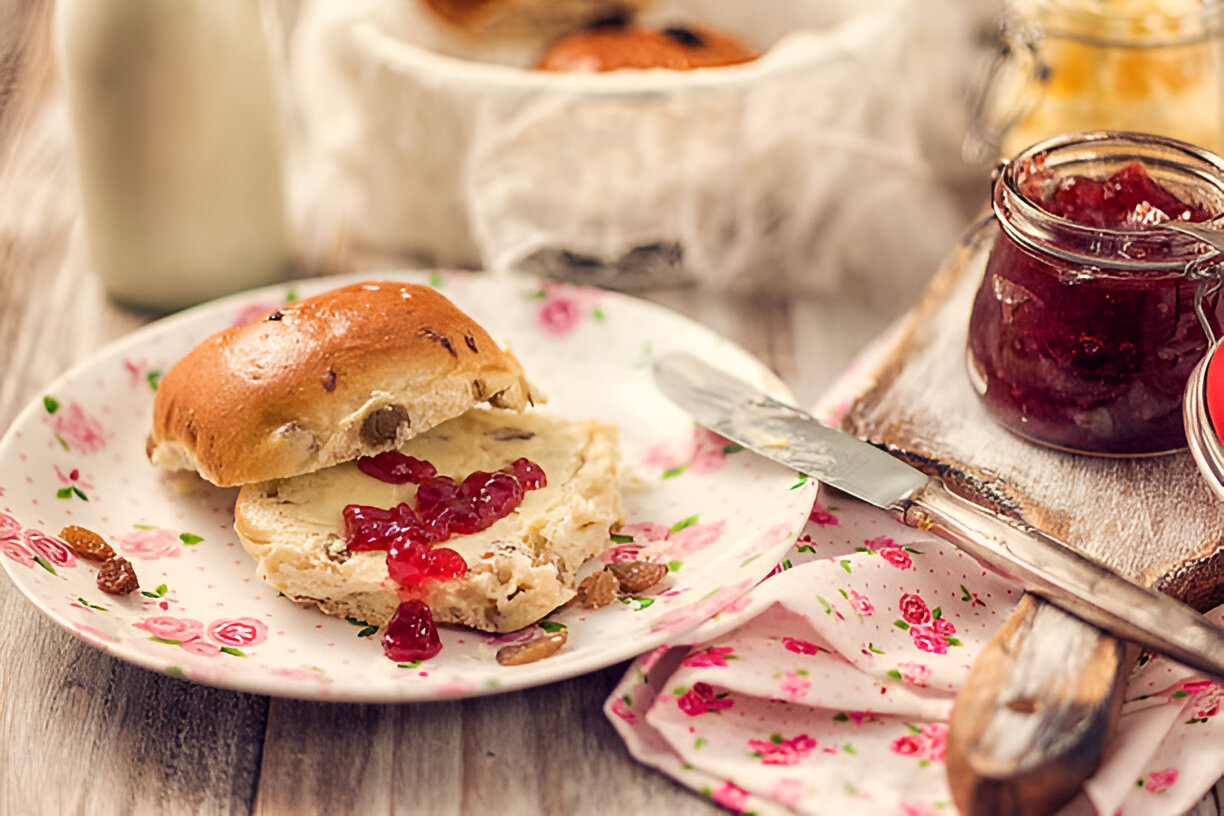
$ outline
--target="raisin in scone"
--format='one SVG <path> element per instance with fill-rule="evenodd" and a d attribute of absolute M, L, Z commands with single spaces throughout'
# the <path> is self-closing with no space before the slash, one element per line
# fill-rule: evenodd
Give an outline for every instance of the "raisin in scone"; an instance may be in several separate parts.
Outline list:
<path fill-rule="evenodd" d="M 616 428 L 590 421 L 570 421 L 544 413 L 511 414 L 476 409 L 426 432 L 398 448 L 404 454 L 432 464 L 439 473 L 459 481 L 474 471 L 496 471 L 523 457 L 542 467 L 548 484 L 526 493 L 518 509 L 481 532 L 451 538 L 440 544 L 459 553 L 470 568 L 461 578 L 428 582 L 421 588 L 437 622 L 461 624 L 486 631 L 515 631 L 538 620 L 574 597 L 574 577 L 582 564 L 608 547 L 610 529 L 620 521 Z M 384 483 L 348 463 L 309 474 L 244 486 L 236 504 L 236 529 L 246 549 L 255 559 L 258 576 L 294 601 L 317 604 L 326 613 L 384 625 L 401 601 L 401 588 L 390 580 L 384 551 L 350 551 L 346 541 L 343 510 L 352 504 L 388 508 L 414 499 L 416 485 Z"/>

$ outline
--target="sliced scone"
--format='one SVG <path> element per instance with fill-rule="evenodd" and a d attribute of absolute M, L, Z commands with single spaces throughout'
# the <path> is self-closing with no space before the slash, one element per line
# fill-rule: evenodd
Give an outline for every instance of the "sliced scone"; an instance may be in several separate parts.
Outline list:
<path fill-rule="evenodd" d="M 541 412 L 512 413 L 475 408 L 398 446 L 401 453 L 432 464 L 439 474 L 461 481 L 475 471 L 497 471 L 524 457 L 542 467 L 548 484 L 525 493 L 519 508 L 481 532 L 453 537 L 437 545 L 457 551 L 469 567 L 460 578 L 430 581 L 414 589 L 414 596 L 427 602 L 437 622 L 461 624 L 486 631 L 509 632 L 534 623 L 575 596 L 574 581 L 579 566 L 608 547 L 610 529 L 621 522 L 616 428 L 591 421 L 572 421 Z M 306 474 L 243 486 L 236 504 L 236 529 L 247 551 L 257 560 L 257 575 L 294 601 L 316 604 L 328 614 L 385 625 L 402 599 L 403 590 L 389 577 L 385 551 L 351 551 L 345 538 L 344 507 L 355 504 L 383 508 L 414 502 L 416 484 L 389 484 L 361 471 L 353 461 Z"/>

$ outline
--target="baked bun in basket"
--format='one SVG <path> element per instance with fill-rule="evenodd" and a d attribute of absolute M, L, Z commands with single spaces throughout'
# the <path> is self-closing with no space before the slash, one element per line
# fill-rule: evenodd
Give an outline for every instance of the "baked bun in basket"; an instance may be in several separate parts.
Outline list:
<path fill-rule="evenodd" d="M 756 59 L 759 55 L 734 35 L 705 25 L 674 25 L 658 29 L 654 28 L 604 25 L 574 34 L 555 44 L 535 66 L 540 70 L 577 73 L 604 72 L 628 69 L 688 70 L 736 65 Z"/>
<path fill-rule="evenodd" d="M 159 383 L 147 453 L 154 464 L 170 469 L 194 469 L 215 485 L 230 486 L 301 474 L 390 449 L 479 404 L 521 411 L 533 398 L 519 361 L 441 294 L 424 285 L 393 282 L 370 282 L 351 285 L 281 307 L 262 319 L 218 332 L 195 348 L 171 368 Z"/>
<path fill-rule="evenodd" d="M 628 20 L 651 4 L 652 0 L 414 0 L 422 3 L 449 25 L 477 38 L 486 39 L 511 38 L 551 38 L 560 36 L 606 20 Z"/>

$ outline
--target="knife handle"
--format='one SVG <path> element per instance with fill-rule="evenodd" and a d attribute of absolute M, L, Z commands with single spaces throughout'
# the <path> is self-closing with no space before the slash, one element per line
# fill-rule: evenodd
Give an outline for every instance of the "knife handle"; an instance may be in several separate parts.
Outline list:
<path fill-rule="evenodd" d="M 1172 598 L 1128 580 L 1079 553 L 1066 544 L 1017 521 L 1007 519 L 950 492 L 940 480 L 932 479 L 893 506 L 893 510 L 906 525 L 929 531 L 956 544 L 963 551 L 1021 584 L 1028 592 L 1120 638 L 1168 656 L 1224 682 L 1224 631 L 1189 607 Z"/>
<path fill-rule="evenodd" d="M 1126 678 L 1136 656 L 1123 643 L 1032 595 L 1026 595 L 976 660 L 956 698 L 949 725 L 946 760 L 948 783 L 958 810 L 965 816 L 1033 816 L 1052 813 L 1072 799 L 1099 765 L 1120 711 Z"/>

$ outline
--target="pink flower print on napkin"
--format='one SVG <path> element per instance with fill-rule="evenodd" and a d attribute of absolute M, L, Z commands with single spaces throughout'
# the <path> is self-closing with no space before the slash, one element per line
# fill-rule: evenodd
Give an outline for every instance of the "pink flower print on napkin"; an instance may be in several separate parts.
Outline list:
<path fill-rule="evenodd" d="M 240 647 L 258 645 L 266 640 L 268 630 L 266 624 L 254 618 L 245 617 L 243 618 L 225 619 L 212 622 L 207 628 L 206 636 L 223 646 Z"/>
<path fill-rule="evenodd" d="M 45 397 L 43 405 L 51 416 L 52 425 L 57 438 L 64 446 L 86 455 L 94 454 L 104 449 L 106 445 L 104 429 L 100 422 L 86 413 L 78 403 L 72 402 L 63 407 L 51 397 Z"/>
<path fill-rule="evenodd" d="M 151 636 L 160 640 L 175 643 L 179 643 L 200 637 L 203 632 L 203 624 L 199 621 L 187 618 L 178 618 L 171 616 L 156 616 L 138 621 L 133 626 L 148 632 Z"/>
<path fill-rule="evenodd" d="M 610 709 L 613 714 L 628 724 L 633 725 L 637 723 L 637 717 L 630 707 L 631 700 L 626 696 L 615 699 L 611 704 Z"/>
<path fill-rule="evenodd" d="M 815 655 L 821 650 L 816 644 L 803 640 L 787 636 L 782 638 L 783 646 L 789 651 L 800 654 L 811 655 Z"/>
<path fill-rule="evenodd" d="M 1224 702 L 1224 686 L 1209 680 L 1189 680 L 1178 684 L 1175 691 L 1169 695 L 1170 700 L 1191 697 L 1187 706 L 1190 717 L 1185 724 L 1200 724 L 1205 723 L 1219 714 L 1222 702 Z"/>
<path fill-rule="evenodd" d="M 15 538 L 23 527 L 12 516 L 0 511 L 0 539 Z"/>
<path fill-rule="evenodd" d="M 905 756 L 912 756 L 927 762 L 943 762 L 946 754 L 947 726 L 940 723 L 928 723 L 920 727 L 912 725 L 908 726 L 910 733 L 897 738 L 889 745 L 893 753 Z"/>
<path fill-rule="evenodd" d="M 902 618 L 895 621 L 894 625 L 903 630 L 908 630 L 915 647 L 922 651 L 935 654 L 946 654 L 949 646 L 961 646 L 960 641 L 952 636 L 956 631 L 955 625 L 943 618 L 940 608 L 932 610 L 919 594 L 906 593 L 901 596 L 898 605 Z"/>
<path fill-rule="evenodd" d="M 801 779 L 791 778 L 784 778 L 776 782 L 769 792 L 769 796 L 784 805 L 794 807 L 800 804 L 804 797 L 805 785 Z"/>
<path fill-rule="evenodd" d="M 915 646 L 922 651 L 935 654 L 947 654 L 948 640 L 937 633 L 933 629 L 923 626 L 915 626 L 908 629 Z"/>
<path fill-rule="evenodd" d="M 890 745 L 890 748 L 894 753 L 906 756 L 916 756 L 921 754 L 923 750 L 923 743 L 920 737 L 915 734 L 908 734 L 894 740 Z"/>
<path fill-rule="evenodd" d="M 913 567 L 912 559 L 909 553 L 899 546 L 894 545 L 880 550 L 880 554 L 884 559 L 897 568 L 905 570 Z"/>
<path fill-rule="evenodd" d="M 920 734 L 924 741 L 926 758 L 937 763 L 945 760 L 948 727 L 941 723 L 927 723 L 922 726 Z"/>
<path fill-rule="evenodd" d="M 949 619 L 938 617 L 931 620 L 931 627 L 937 633 L 946 636 L 955 634 L 957 630 L 955 626 Z"/>
<path fill-rule="evenodd" d="M 902 546 L 890 537 L 880 536 L 865 541 L 863 545 L 856 550 L 870 554 L 879 554 L 882 558 L 893 566 L 903 570 L 913 569 L 911 554 L 918 552 L 911 548 Z"/>
<path fill-rule="evenodd" d="M 719 788 L 709 792 L 710 798 L 717 804 L 737 813 L 743 813 L 746 809 L 749 795 L 747 791 L 728 781 Z"/>
<path fill-rule="evenodd" d="M 118 539 L 120 547 L 127 555 L 145 560 L 154 560 L 165 557 L 179 557 L 181 553 L 180 538 L 171 530 L 157 528 L 155 529 L 140 529 L 120 535 Z"/>
<path fill-rule="evenodd" d="M 899 606 L 904 621 L 912 625 L 927 624 L 931 619 L 931 613 L 929 607 L 919 595 L 907 593 L 901 596 Z"/>
<path fill-rule="evenodd" d="M 932 673 L 931 669 L 927 666 L 923 664 L 912 662 L 903 662 L 898 664 L 896 671 L 896 676 L 908 683 L 921 687 L 926 685 Z"/>
<path fill-rule="evenodd" d="M 864 617 L 871 617 L 874 613 L 874 607 L 870 600 L 853 590 L 849 590 L 844 595 L 850 603 L 855 612 Z"/>
<path fill-rule="evenodd" d="M 1153 772 L 1149 774 L 1146 782 L 1143 786 L 1148 792 L 1155 793 L 1159 793 L 1168 789 L 1177 782 L 1179 775 L 1179 770 L 1172 768 Z"/>
<path fill-rule="evenodd" d="M 836 526 L 840 524 L 838 517 L 828 510 L 818 501 L 814 503 L 809 518 L 810 522 L 820 527 L 832 526 Z"/>
<path fill-rule="evenodd" d="M 808 694 L 813 684 L 803 676 L 795 672 L 787 671 L 783 676 L 780 688 L 786 700 L 797 701 Z"/>
<path fill-rule="evenodd" d="M 728 667 L 727 658 L 735 659 L 732 647 L 713 647 L 690 655 L 683 660 L 681 665 L 691 667 Z"/>
<path fill-rule="evenodd" d="M 749 739 L 748 744 L 754 756 L 760 758 L 763 764 L 770 765 L 795 765 L 802 759 L 808 756 L 818 743 L 805 733 L 784 741 L 779 734 L 774 734 L 767 740 Z"/>
<path fill-rule="evenodd" d="M 74 552 L 64 543 L 58 539 L 34 529 L 27 529 L 22 532 L 21 537 L 24 543 L 36 556 L 40 557 L 50 564 L 61 567 L 70 568 L 75 566 L 77 560 Z"/>
<path fill-rule="evenodd" d="M 721 694 L 716 694 L 713 687 L 707 683 L 699 682 L 688 689 L 677 689 L 677 705 L 687 716 L 694 717 L 713 711 L 725 710 L 733 707 L 734 703 L 725 692 Z"/>

